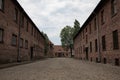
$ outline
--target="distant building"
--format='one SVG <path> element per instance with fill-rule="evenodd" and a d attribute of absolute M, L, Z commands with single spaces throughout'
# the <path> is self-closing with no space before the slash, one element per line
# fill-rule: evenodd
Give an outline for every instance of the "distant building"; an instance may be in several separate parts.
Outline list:
<path fill-rule="evenodd" d="M 48 50 L 47 57 L 53 58 L 54 56 L 53 52 L 54 54 L 54 44 L 50 41 L 49 40 L 49 45 Z"/>
<path fill-rule="evenodd" d="M 60 45 L 54 45 L 54 57 L 70 57 L 70 55 L 69 51 L 67 51 Z"/>
<path fill-rule="evenodd" d="M 33 59 L 37 59 L 44 56 L 44 45 L 45 39 L 41 32 L 39 30 L 30 18 L 26 13 L 24 10 L 17 1 L 18 0 L 0 0 L 0 63 L 5 63 L 10 62 L 21 61 Z"/>
<path fill-rule="evenodd" d="M 94 10 L 86 21 L 82 26 L 78 33 L 74 38 L 74 42 L 75 58 L 77 58 L 82 60 L 86 60 L 100 62 L 105 64 L 108 63 L 116 65 L 120 65 L 120 0 L 101 0 L 100 2 Z"/>

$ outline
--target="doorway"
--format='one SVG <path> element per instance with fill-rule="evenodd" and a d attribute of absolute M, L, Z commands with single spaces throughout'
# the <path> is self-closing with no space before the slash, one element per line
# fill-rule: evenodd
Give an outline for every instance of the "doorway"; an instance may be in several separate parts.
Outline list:
<path fill-rule="evenodd" d="M 30 54 L 31 52 L 30 57 L 31 61 L 33 58 L 33 47 L 31 47 L 30 50 L 31 51 Z"/>
<path fill-rule="evenodd" d="M 86 52 L 86 60 L 89 60 L 88 53 L 88 48 L 87 46 L 85 50 Z"/>

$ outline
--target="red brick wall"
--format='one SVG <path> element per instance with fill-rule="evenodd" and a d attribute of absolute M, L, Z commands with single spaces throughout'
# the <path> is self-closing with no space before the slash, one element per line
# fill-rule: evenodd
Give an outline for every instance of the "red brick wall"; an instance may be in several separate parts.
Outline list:
<path fill-rule="evenodd" d="M 119 59 L 119 65 L 120 63 L 120 4 L 119 6 L 120 2 L 119 0 L 115 0 L 117 1 L 117 13 L 116 15 L 112 17 L 111 14 L 111 0 L 110 0 L 101 8 L 100 8 L 98 13 L 97 14 L 98 23 L 99 27 L 99 33 L 100 49 L 101 57 L 101 61 L 102 63 L 104 58 L 105 58 L 107 59 L 107 63 L 114 64 L 115 64 L 115 58 Z M 88 47 L 88 57 L 90 61 L 91 57 L 93 61 L 96 61 L 96 58 L 98 58 L 98 52 L 95 52 L 95 39 L 97 39 L 98 38 L 97 33 L 97 29 L 95 32 L 94 27 L 94 18 L 96 17 L 92 18 L 92 20 L 87 23 L 87 24 L 81 32 L 80 31 L 78 36 L 77 34 L 77 36 L 74 40 L 74 41 L 75 57 L 81 59 L 81 58 L 84 59 L 86 58 L 86 54 L 85 50 L 83 53 L 83 44 L 86 47 Z M 112 33 L 114 30 L 118 30 L 119 42 L 119 49 L 117 50 L 113 50 L 113 37 Z M 106 37 L 106 51 L 103 51 L 102 48 L 102 36 L 105 35 Z M 104 10 L 105 23 L 103 24 L 101 24 L 101 11 Z M 90 42 L 92 42 L 92 52 L 90 52 Z M 91 34 L 89 33 L 90 23 L 91 25 L 91 30 L 92 28 Z M 88 43 L 86 43 L 86 34 L 88 37 Z M 84 40 L 83 37 L 83 30 L 84 32 Z M 86 29 L 87 27 L 87 31 L 86 33 Z M 81 48 L 82 45 L 82 49 Z M 82 51 L 82 54 L 81 52 Z"/>
<path fill-rule="evenodd" d="M 5 62 L 10 62 L 17 61 L 18 47 L 18 41 L 19 27 L 19 23 L 20 19 L 19 19 L 21 12 L 24 16 L 24 26 L 21 27 L 20 32 L 21 30 L 20 35 L 20 37 L 23 38 L 23 46 L 24 47 L 20 48 L 20 54 L 21 60 L 29 60 L 30 58 L 30 56 L 31 52 L 30 47 L 34 47 L 35 49 L 36 45 L 39 46 L 40 51 L 35 51 L 34 49 L 34 54 L 36 53 L 40 56 L 44 56 L 44 38 L 37 28 L 31 20 L 24 12 L 25 11 L 21 11 L 21 9 L 20 5 L 17 4 L 11 1 L 13 0 L 4 0 L 4 10 L 2 11 L 0 11 L 0 29 L 1 27 L 4 31 L 4 35 L 3 39 L 4 37 L 3 43 L 0 43 L 0 63 Z M 12 46 L 11 44 L 12 34 L 18 35 L 17 36 L 17 46 Z M 18 10 L 18 22 L 17 24 L 14 20 L 14 13 L 16 7 Z M 35 37 L 31 35 L 31 27 L 34 27 L 34 31 L 35 29 L 37 33 L 34 35 L 38 35 L 36 36 Z M 25 48 L 25 40 L 28 40 L 28 49 Z M 29 21 L 28 32 L 26 30 L 27 24 L 27 20 Z"/>

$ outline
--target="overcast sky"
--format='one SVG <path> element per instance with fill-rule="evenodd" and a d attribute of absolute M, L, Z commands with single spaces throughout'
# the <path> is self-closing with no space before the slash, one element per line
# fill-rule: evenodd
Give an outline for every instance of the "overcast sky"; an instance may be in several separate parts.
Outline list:
<path fill-rule="evenodd" d="M 83 24 L 89 16 L 99 2 L 101 0 L 18 0 L 18 1 L 24 9 L 26 12 L 37 26 L 40 30 L 41 31 L 45 32 L 48 36 L 51 41 L 56 45 L 60 45 L 61 44 L 60 37 L 59 38 L 61 29 L 67 25 L 73 26 L 74 20 L 77 19 L 80 23 L 82 27 Z"/>

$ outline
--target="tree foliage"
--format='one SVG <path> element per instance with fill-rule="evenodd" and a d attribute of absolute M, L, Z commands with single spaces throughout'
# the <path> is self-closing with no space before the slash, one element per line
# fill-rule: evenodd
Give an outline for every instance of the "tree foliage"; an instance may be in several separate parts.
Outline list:
<path fill-rule="evenodd" d="M 46 33 L 42 32 L 41 32 L 45 38 L 45 49 L 44 52 L 46 56 L 49 48 L 49 39 Z"/>
<path fill-rule="evenodd" d="M 78 32 L 80 29 L 80 25 L 79 21 L 75 19 L 74 26 L 74 31 L 73 36 L 75 36 Z"/>
<path fill-rule="evenodd" d="M 76 20 L 75 19 L 74 26 L 73 27 L 69 26 L 66 26 L 62 29 L 60 34 L 62 46 L 67 49 L 70 49 L 71 50 L 71 54 L 72 56 L 73 43 L 73 37 L 77 34 L 80 29 L 80 23 Z"/>
<path fill-rule="evenodd" d="M 63 28 L 60 34 L 62 46 L 65 48 L 67 47 L 68 49 L 70 45 L 73 45 L 73 35 L 74 29 L 72 27 L 68 26 L 67 26 Z"/>

